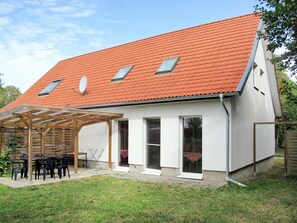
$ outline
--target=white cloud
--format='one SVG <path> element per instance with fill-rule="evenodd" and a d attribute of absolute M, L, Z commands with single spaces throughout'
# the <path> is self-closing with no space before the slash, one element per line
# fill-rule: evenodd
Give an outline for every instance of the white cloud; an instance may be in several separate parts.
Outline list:
<path fill-rule="evenodd" d="M 76 0 L 63 1 L 53 0 L 11 0 L 7 3 L 0 2 L 0 29 L 2 34 L 0 36 L 0 73 L 4 73 L 4 77 L 0 78 L 5 82 L 5 85 L 14 85 L 20 88 L 23 93 L 26 90 L 60 60 L 74 56 L 83 52 L 103 48 L 103 36 L 109 33 L 102 31 L 95 25 L 91 23 L 84 23 L 80 18 L 94 15 L 97 8 L 88 1 Z M 20 9 L 15 13 L 17 9 Z M 113 22 L 108 20 L 107 22 Z"/>
<path fill-rule="evenodd" d="M 76 18 L 83 17 L 87 17 L 92 15 L 96 12 L 92 10 L 85 10 L 78 12 L 67 15 L 70 17 Z"/>
<path fill-rule="evenodd" d="M 98 48 L 102 48 L 103 44 L 102 39 L 100 38 L 96 38 L 94 39 L 89 42 L 89 44 L 90 46 Z"/>
<path fill-rule="evenodd" d="M 0 14 L 7 14 L 12 12 L 18 8 L 19 7 L 17 3 L 9 2 L 0 2 Z"/>
<path fill-rule="evenodd" d="M 10 24 L 10 20 L 8 18 L 4 17 L 0 17 L 0 26 L 4 27 Z"/>
<path fill-rule="evenodd" d="M 69 6 L 64 6 L 60 7 L 55 7 L 49 8 L 49 11 L 56 12 L 64 12 L 62 13 L 66 12 L 70 12 L 74 10 L 74 8 Z"/>
<path fill-rule="evenodd" d="M 1 54 L 0 53 L 1 69 L 1 73 L 5 73 L 3 78 L 5 85 L 14 85 L 18 87 L 23 91 L 24 91 L 29 87 L 36 81 L 56 63 L 65 57 L 57 50 L 52 47 L 42 43 L 30 42 L 24 44 L 20 42 L 14 41 L 9 41 L 5 47 L 2 43 L 0 46 Z"/>
<path fill-rule="evenodd" d="M 11 29 L 12 34 L 18 38 L 18 39 L 22 38 L 32 38 L 37 36 L 38 35 L 44 34 L 52 31 L 52 29 L 40 25 L 36 23 L 30 22 L 24 22 L 26 23 L 21 23 L 17 25 L 12 26 Z"/>

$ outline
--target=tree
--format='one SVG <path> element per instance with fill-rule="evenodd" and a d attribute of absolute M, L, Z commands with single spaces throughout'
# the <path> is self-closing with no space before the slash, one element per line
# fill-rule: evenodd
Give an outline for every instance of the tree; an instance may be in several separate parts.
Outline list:
<path fill-rule="evenodd" d="M 285 71 L 279 68 L 277 68 L 277 74 L 280 96 L 283 112 L 283 116 L 284 120 L 291 121 L 296 121 L 297 119 L 297 87 L 296 83 L 291 80 L 290 79 L 287 75 Z"/>
<path fill-rule="evenodd" d="M 280 63 L 281 67 L 286 68 L 291 71 L 294 76 L 297 72 L 297 44 L 296 40 L 297 20 L 297 4 L 296 0 L 257 0 L 259 2 L 255 7 L 255 11 L 261 13 L 261 16 L 266 25 L 265 32 L 259 32 L 259 36 L 269 41 L 267 49 L 273 52 L 278 48 L 285 47 L 285 52 L 280 55 Z"/>
<path fill-rule="evenodd" d="M 19 88 L 9 85 L 11 86 L 2 87 L 0 90 L 0 109 L 14 101 L 21 95 L 21 92 Z"/>
<path fill-rule="evenodd" d="M 3 75 L 4 74 L 0 73 L 0 91 L 2 89 L 3 83 L 1 79 L 1 75 L 2 77 Z"/>

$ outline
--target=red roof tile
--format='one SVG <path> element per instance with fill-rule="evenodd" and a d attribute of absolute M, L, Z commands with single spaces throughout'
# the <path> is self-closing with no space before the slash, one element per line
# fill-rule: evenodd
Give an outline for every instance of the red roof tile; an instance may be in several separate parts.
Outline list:
<path fill-rule="evenodd" d="M 61 61 L 50 70 L 15 102 L 5 108 L 5 110 L 24 104 L 64 107 L 88 106 L 166 98 L 222 93 L 235 92 L 248 62 L 256 35 L 260 17 L 253 14 L 243 16 L 202 25 L 168 33 L 106 49 L 75 57 Z M 172 74 L 154 75 L 158 68 L 164 59 L 178 56 L 180 59 Z M 38 93 L 53 81 L 61 78 L 65 78 L 52 93 L 46 96 L 38 96 Z M 121 68 L 128 65 L 135 65 L 123 81 L 110 81 Z M 77 94 L 80 78 L 85 75 L 88 79 L 87 94 L 83 95 Z"/>

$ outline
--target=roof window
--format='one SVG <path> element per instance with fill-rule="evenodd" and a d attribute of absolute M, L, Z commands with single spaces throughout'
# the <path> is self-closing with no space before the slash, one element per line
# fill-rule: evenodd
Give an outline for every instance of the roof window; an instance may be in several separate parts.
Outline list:
<path fill-rule="evenodd" d="M 63 79 L 57 79 L 59 80 L 55 80 L 51 83 L 38 94 L 38 96 L 48 95 L 49 94 L 60 84 Z"/>
<path fill-rule="evenodd" d="M 123 80 L 128 74 L 131 70 L 132 70 L 133 66 L 124 66 L 126 67 L 122 67 L 112 79 L 112 81 L 121 80 Z"/>
<path fill-rule="evenodd" d="M 157 71 L 156 74 L 167 73 L 172 72 L 176 65 L 179 59 L 179 57 L 174 57 L 176 58 L 171 58 L 165 59 Z"/>

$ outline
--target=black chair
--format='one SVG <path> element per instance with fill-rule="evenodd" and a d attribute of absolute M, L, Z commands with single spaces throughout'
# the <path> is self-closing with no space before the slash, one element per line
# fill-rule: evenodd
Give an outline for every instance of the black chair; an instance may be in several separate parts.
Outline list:
<path fill-rule="evenodd" d="M 70 174 L 68 165 L 69 161 L 70 158 L 68 157 L 63 157 L 60 161 L 59 165 L 57 166 L 58 170 L 58 174 L 60 179 L 62 178 L 62 169 L 63 171 L 63 176 L 66 176 L 66 169 L 68 173 L 68 177 L 70 178 Z"/>
<path fill-rule="evenodd" d="M 17 176 L 20 171 L 21 175 L 21 178 L 25 177 L 27 180 L 28 176 L 28 161 L 26 160 L 21 161 L 19 160 L 14 160 L 10 159 L 9 161 L 11 166 L 11 179 L 17 180 Z M 18 164 L 17 165 L 17 166 L 14 165 Z M 22 163 L 22 167 L 21 165 Z M 21 157 L 22 159 L 22 156 Z"/>
<path fill-rule="evenodd" d="M 55 171 L 54 171 L 56 167 L 57 161 L 58 161 L 57 158 L 53 157 L 50 157 L 46 159 L 46 162 L 44 167 L 42 168 L 43 172 L 43 180 L 45 180 L 47 173 L 48 170 L 52 179 L 53 177 L 55 180 Z"/>
<path fill-rule="evenodd" d="M 35 180 L 37 179 L 37 175 L 39 180 L 39 178 L 41 169 L 42 169 L 46 162 L 45 161 L 47 160 L 43 159 L 38 159 L 38 158 L 47 157 L 43 154 L 36 154 L 35 153 L 34 158 L 37 158 L 35 161 Z"/>

